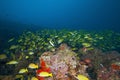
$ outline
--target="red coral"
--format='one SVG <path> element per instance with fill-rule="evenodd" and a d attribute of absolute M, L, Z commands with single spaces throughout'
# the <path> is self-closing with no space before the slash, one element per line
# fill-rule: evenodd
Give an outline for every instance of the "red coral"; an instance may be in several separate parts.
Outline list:
<path fill-rule="evenodd" d="M 40 62 L 41 62 L 40 66 L 43 68 L 44 67 L 46 67 L 45 61 L 41 58 Z"/>
<path fill-rule="evenodd" d="M 40 63 L 41 61 L 40 67 L 41 65 L 41 68 L 37 70 L 36 71 L 37 78 L 40 80 L 44 80 L 44 77 L 42 77 L 38 76 L 39 73 L 44 71 L 45 72 L 50 72 L 51 71 L 50 68 L 46 67 L 46 65 L 45 61 L 41 58 Z"/>

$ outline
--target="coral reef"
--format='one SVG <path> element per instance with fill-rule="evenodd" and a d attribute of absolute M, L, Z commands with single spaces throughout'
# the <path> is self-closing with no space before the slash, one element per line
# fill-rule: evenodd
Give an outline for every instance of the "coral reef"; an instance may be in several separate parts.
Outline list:
<path fill-rule="evenodd" d="M 21 79 L 22 80 L 27 80 L 34 79 L 34 77 L 39 79 L 40 80 L 78 80 L 78 75 L 82 75 L 86 77 L 90 80 L 112 80 L 117 79 L 115 80 L 120 80 L 120 53 L 117 52 L 118 51 L 120 52 L 120 33 L 118 33 L 111 31 L 95 32 L 79 30 L 50 30 L 44 29 L 46 30 L 34 31 L 36 32 L 27 31 L 23 32 L 20 36 L 16 37 L 11 37 L 11 39 L 6 42 L 8 44 L 8 48 L 5 50 L 3 52 L 0 56 L 0 80 L 6 80 L 10 78 L 17 80 Z M 49 72 L 53 74 L 53 77 L 49 77 L 45 78 L 38 75 L 42 72 L 40 71 L 45 71 Z M 38 66 L 38 70 L 37 68 L 31 69 L 28 65 L 32 63 Z M 22 69 L 28 70 L 27 74 L 26 72 L 19 75 L 19 71 Z M 10 61 L 15 61 L 19 63 L 17 64 L 5 64 L 9 62 Z"/>
<path fill-rule="evenodd" d="M 79 75 L 83 75 L 91 80 L 119 80 L 120 78 L 120 55 L 118 52 L 114 51 L 112 51 L 104 52 L 99 49 L 93 48 L 95 49 L 87 50 L 87 47 L 85 51 L 84 50 L 82 47 L 79 52 L 80 53 L 76 53 L 71 49 L 73 48 L 68 47 L 67 44 L 62 44 L 57 48 L 53 48 L 55 49 L 51 51 L 47 51 L 43 53 L 41 53 L 38 51 L 34 52 L 34 54 L 29 56 L 30 57 L 26 59 L 26 56 L 28 55 L 21 55 L 22 59 L 18 59 L 19 63 L 15 65 L 8 65 L 4 64 L 9 60 L 1 60 L 0 62 L 5 65 L 0 66 L 0 68 L 3 68 L 0 71 L 2 72 L 1 75 L 4 75 L 0 77 L 1 80 L 13 80 L 17 79 L 26 80 L 31 79 L 34 77 L 39 79 L 40 80 L 78 80 L 77 77 Z M 52 73 L 53 75 L 53 77 L 42 77 L 38 75 L 43 71 L 44 72 Z M 28 66 L 31 62 L 37 64 L 39 64 L 39 68 L 37 69 L 32 69 L 28 68 Z M 21 68 L 26 68 L 28 69 L 28 73 L 18 74 L 20 73 L 18 73 Z M 37 54 L 41 54 L 39 57 L 35 55 Z M 14 57 L 17 58 L 17 56 Z M 19 58 L 19 55 L 18 56 Z"/>
<path fill-rule="evenodd" d="M 80 56 L 82 61 L 86 61 L 86 58 L 88 62 L 91 62 L 91 64 L 88 64 L 87 72 L 92 80 L 119 80 L 120 78 L 119 73 L 120 75 L 120 64 L 119 66 L 120 58 L 120 54 L 118 52 L 114 51 L 102 52 L 102 51 L 98 49 L 95 49 L 88 51 L 84 54 L 83 54 Z M 112 64 L 115 64 L 115 66 L 112 66 Z M 90 60 L 92 61 L 89 61 Z"/>
<path fill-rule="evenodd" d="M 50 67 L 52 74 L 53 72 L 54 80 L 75 80 L 75 77 L 73 77 L 79 74 L 85 75 L 85 76 L 89 77 L 87 73 L 86 74 L 86 70 L 87 66 L 85 65 L 81 65 L 79 62 L 79 58 L 78 58 L 76 53 L 71 50 L 66 44 L 61 44 L 60 46 L 56 51 L 52 52 L 45 52 L 41 55 L 40 59 L 43 58 L 41 59 L 45 59 L 44 60 L 47 65 L 48 66 Z M 47 79 L 45 80 L 49 80 L 51 79 Z M 52 78 L 51 80 L 53 80 Z"/>

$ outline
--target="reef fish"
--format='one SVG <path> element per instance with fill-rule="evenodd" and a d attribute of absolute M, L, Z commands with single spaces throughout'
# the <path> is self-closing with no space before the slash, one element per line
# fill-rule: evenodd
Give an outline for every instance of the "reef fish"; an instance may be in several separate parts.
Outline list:
<path fill-rule="evenodd" d="M 31 80 L 38 80 L 36 77 L 32 77 Z"/>
<path fill-rule="evenodd" d="M 12 42 L 15 38 L 12 38 L 8 40 L 8 42 Z"/>
<path fill-rule="evenodd" d="M 38 65 L 33 63 L 30 63 L 28 67 L 28 68 L 33 69 L 39 68 L 38 67 Z"/>
<path fill-rule="evenodd" d="M 18 64 L 18 62 L 14 60 L 10 61 L 5 64 Z"/>
<path fill-rule="evenodd" d="M 24 69 L 20 69 L 19 72 L 20 74 L 28 72 L 28 69 L 26 68 L 22 68 Z"/>
<path fill-rule="evenodd" d="M 27 53 L 30 55 L 33 55 L 35 53 L 31 51 L 32 52 Z"/>
<path fill-rule="evenodd" d="M 4 54 L 0 54 L 0 60 L 5 59 L 8 57 Z"/>
<path fill-rule="evenodd" d="M 43 77 L 52 77 L 52 73 L 44 72 L 40 72 L 38 75 L 38 76 Z"/>
<path fill-rule="evenodd" d="M 78 75 L 76 78 L 79 80 L 89 80 L 86 76 L 82 75 Z"/>

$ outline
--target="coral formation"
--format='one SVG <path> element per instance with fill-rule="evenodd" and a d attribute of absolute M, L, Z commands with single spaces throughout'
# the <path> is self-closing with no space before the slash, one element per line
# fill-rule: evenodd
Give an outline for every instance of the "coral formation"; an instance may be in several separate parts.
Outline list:
<path fill-rule="evenodd" d="M 60 46 L 56 51 L 52 52 L 45 52 L 41 55 L 40 60 L 41 58 L 45 60 L 46 65 L 50 67 L 52 74 L 53 72 L 54 78 L 56 80 L 74 80 L 76 75 L 81 74 L 86 76 L 89 77 L 87 73 L 86 74 L 86 70 L 87 66 L 85 65 L 81 65 L 79 62 L 79 58 L 78 58 L 76 53 L 71 50 L 66 44 L 61 44 Z"/>

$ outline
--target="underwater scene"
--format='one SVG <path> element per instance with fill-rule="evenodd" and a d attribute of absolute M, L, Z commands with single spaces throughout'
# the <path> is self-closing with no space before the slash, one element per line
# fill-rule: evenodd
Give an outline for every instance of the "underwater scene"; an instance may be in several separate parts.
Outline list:
<path fill-rule="evenodd" d="M 120 0 L 62 0 L 7 0 L 0 0 L 0 80 L 120 80 L 120 23 Z"/>
<path fill-rule="evenodd" d="M 7 47 L 4 51 L 4 53 L 0 54 L 0 80 L 120 80 L 120 33 L 118 33 L 111 31 L 103 31 L 97 32 L 81 30 L 64 30 L 66 29 L 60 30 L 55 30 L 43 29 L 45 30 L 40 30 L 35 32 L 29 31 L 25 31 L 20 35 L 17 37 L 11 37 L 7 42 L 8 46 Z"/>

